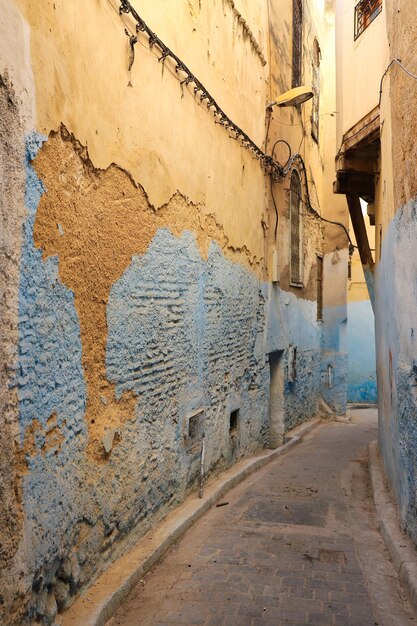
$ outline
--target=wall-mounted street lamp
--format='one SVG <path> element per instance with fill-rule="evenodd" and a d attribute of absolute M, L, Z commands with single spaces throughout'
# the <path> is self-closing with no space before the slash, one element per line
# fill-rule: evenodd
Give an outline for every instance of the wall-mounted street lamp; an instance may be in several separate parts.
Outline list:
<path fill-rule="evenodd" d="M 275 106 L 282 107 L 297 106 L 302 104 L 311 99 L 314 95 L 310 88 L 305 86 L 302 86 L 291 89 L 280 96 L 266 107 L 270 110 Z"/>

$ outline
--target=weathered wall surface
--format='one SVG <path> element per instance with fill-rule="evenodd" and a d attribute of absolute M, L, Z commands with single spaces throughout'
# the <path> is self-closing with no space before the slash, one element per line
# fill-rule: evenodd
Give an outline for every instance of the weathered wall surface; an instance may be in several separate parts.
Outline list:
<path fill-rule="evenodd" d="M 281 283 L 272 285 L 269 279 L 273 209 L 265 200 L 265 176 L 259 163 L 210 116 L 189 85 L 180 86 L 172 66 L 164 64 L 142 39 L 136 45 L 133 67 L 128 72 L 130 18 L 117 15 L 118 3 L 0 2 L 1 24 L 8 36 L 0 38 L 0 169 L 4 180 L 0 195 L 5 255 L 0 271 L 7 288 L 1 292 L 2 343 L 0 488 L 1 492 L 0 621 L 6 624 L 43 622 L 49 624 L 108 563 L 183 500 L 198 478 L 202 428 L 206 434 L 206 471 L 210 476 L 268 444 L 269 368 L 267 354 L 280 350 L 285 354 L 285 430 L 317 413 L 320 396 L 323 322 L 317 321 L 316 254 L 323 252 L 323 230 L 315 212 L 303 214 L 303 290 L 289 286 L 288 179 L 277 189 L 280 208 L 279 245 L 282 263 Z M 265 64 L 269 42 L 266 3 L 217 1 L 210 4 L 180 0 L 168 3 L 148 1 L 139 8 L 152 27 L 177 52 L 207 86 L 227 112 L 260 146 L 263 142 L 269 68 Z M 315 163 L 309 174 L 321 187 L 322 166 L 316 146 L 303 155 Z M 297 347 L 297 377 L 290 383 L 287 362 L 291 348 Z M 305 131 L 297 127 L 291 140 L 297 146 Z M 190 435 L 188 419 L 200 415 Z M 231 414 L 237 412 L 237 428 L 231 427 Z"/>
<path fill-rule="evenodd" d="M 417 264 L 415 255 L 416 217 L 416 201 L 411 201 L 398 211 L 385 236 L 382 248 L 382 256 L 377 269 L 377 308 L 376 319 L 378 383 L 380 407 L 380 426 L 379 441 L 387 472 L 399 503 L 402 522 L 416 543 L 417 541 L 417 525 L 415 487 L 417 483 L 416 434 L 417 399 L 416 392 L 416 368 L 417 354 L 415 340 L 415 324 L 416 280 Z"/>
<path fill-rule="evenodd" d="M 416 306 L 415 280 L 416 272 L 415 251 L 416 213 L 415 198 L 417 191 L 416 177 L 414 168 L 417 112 L 415 105 L 415 81 L 396 65 L 392 65 L 384 80 L 381 104 L 383 127 L 381 138 L 381 172 L 376 210 L 377 258 L 379 262 L 376 274 L 377 309 L 376 318 L 377 361 L 380 429 L 379 442 L 386 470 L 399 504 L 401 521 L 413 540 L 417 543 L 417 518 L 415 497 L 417 481 L 417 460 L 415 455 L 417 402 L 415 391 L 415 368 L 417 356 L 414 337 Z M 389 60 L 398 58 L 411 73 L 416 73 L 414 49 L 417 26 L 407 18 L 414 9 L 409 2 L 400 0 L 386 5 L 387 39 L 390 55 Z"/>
<path fill-rule="evenodd" d="M 415 257 L 416 212 L 415 199 L 417 191 L 415 169 L 416 121 L 415 94 L 416 82 L 396 65 L 392 65 L 382 83 L 381 111 L 381 169 L 376 191 L 376 257 L 377 265 L 375 277 L 376 303 L 376 333 L 379 412 L 379 443 L 387 474 L 398 501 L 402 523 L 415 542 L 417 541 L 417 520 L 415 496 L 417 483 L 416 434 L 417 401 L 415 393 L 415 368 L 417 356 L 414 337 L 415 333 L 416 296 L 415 289 L 416 264 Z M 406 68 L 415 73 L 415 55 L 416 25 L 409 17 L 414 8 L 408 0 L 399 0 L 392 3 L 383 3 L 387 30 L 380 42 L 382 56 L 386 61 L 383 71 L 392 59 L 399 58 Z"/>
<path fill-rule="evenodd" d="M 14 4 L 1 0 L 0 5 L 0 125 L 0 311 L 1 326 L 0 347 L 0 570 L 0 621 L 5 624 L 8 619 L 12 623 L 20 623 L 23 613 L 20 596 L 24 596 L 26 589 L 25 573 L 26 549 L 25 543 L 26 529 L 25 516 L 22 504 L 22 466 L 19 452 L 18 399 L 15 377 L 18 370 L 18 317 L 19 299 L 18 295 L 22 228 L 27 212 L 25 205 L 25 144 L 24 135 L 27 129 L 33 127 L 34 115 L 33 78 L 29 62 L 30 54 L 29 30 Z"/>
<path fill-rule="evenodd" d="M 394 206 L 390 211 L 386 210 L 384 226 L 388 225 L 397 210 L 407 202 L 415 197 L 417 193 L 417 176 L 413 163 L 416 157 L 416 149 L 415 140 L 416 134 L 415 125 L 417 114 L 415 99 L 415 92 L 416 82 L 397 65 L 393 65 L 383 85 L 383 105 L 391 116 L 388 122 L 388 135 L 391 135 L 392 145 L 392 177 L 395 182 L 394 193 Z M 398 0 L 387 5 L 387 30 L 390 49 L 390 59 L 400 59 L 402 63 L 411 73 L 416 74 L 415 58 L 414 49 L 417 33 L 415 21 L 407 18 L 414 7 L 410 0 Z"/>
<path fill-rule="evenodd" d="M 43 143 L 34 166 L 45 174 L 42 181 L 28 160 L 26 199 L 29 214 L 24 228 L 19 301 L 19 365 L 17 381 L 20 410 L 21 443 L 25 460 L 23 500 L 32 556 L 26 576 L 34 593 L 29 599 L 28 617 L 51 620 L 56 610 L 64 608 L 74 594 L 117 552 L 117 545 L 137 525 L 141 534 L 181 500 L 197 478 L 199 449 L 187 450 L 187 415 L 204 408 L 208 472 L 218 471 L 265 444 L 268 424 L 267 404 L 268 371 L 258 337 L 264 335 L 265 303 L 258 278 L 242 264 L 231 261 L 222 250 L 222 236 L 215 245 L 209 235 L 218 226 L 207 224 L 207 233 L 193 224 L 196 209 L 180 196 L 173 198 L 171 228 L 182 213 L 193 231 L 183 228 L 179 234 L 154 224 L 155 216 L 142 191 L 117 167 L 94 175 L 109 176 L 111 181 L 95 185 L 95 191 L 105 195 L 95 202 L 90 194 L 95 184 L 81 181 L 92 166 L 65 130 Z M 124 265 L 117 265 L 117 245 L 107 248 L 117 271 L 107 291 L 100 292 L 99 265 L 106 276 L 106 246 L 83 245 L 83 235 L 96 235 L 107 216 L 115 216 L 111 186 L 119 197 L 133 195 L 116 216 L 122 229 L 128 226 L 134 242 Z M 240 410 L 237 434 L 229 434 L 230 411 Z M 32 158 L 43 138 L 33 136 L 28 143 L 28 159 Z M 53 164 L 63 164 L 50 180 L 46 170 Z M 66 176 L 66 186 L 54 190 L 53 181 Z M 128 249 L 129 235 L 114 231 Z M 76 171 L 78 184 L 71 187 L 71 173 Z M 70 271 L 81 262 L 85 271 Z M 88 340 L 95 351 L 94 358 L 89 354 Z M 86 202 L 77 204 L 77 191 Z M 97 272 L 88 272 L 89 262 Z M 113 209 L 106 215 L 103 206 Z M 104 230 L 99 241 L 105 243 Z"/>
<path fill-rule="evenodd" d="M 302 289 L 290 285 L 289 274 L 290 244 L 278 247 L 281 287 L 299 297 L 317 301 L 317 254 L 323 257 L 324 275 L 323 301 L 324 305 L 323 322 L 319 325 L 321 332 L 317 337 L 320 344 L 313 349 L 322 351 L 320 382 L 320 393 L 334 412 L 342 414 L 346 411 L 346 395 L 347 357 L 345 337 L 346 317 L 347 246 L 348 240 L 341 224 L 347 226 L 345 201 L 333 195 L 334 158 L 336 142 L 335 27 L 335 15 L 333 3 L 328 3 L 324 12 L 320 3 L 311 0 L 304 5 L 302 85 L 311 85 L 313 78 L 313 48 L 318 44 L 320 51 L 320 97 L 318 142 L 313 136 L 311 119 L 313 100 L 299 108 L 275 109 L 269 123 L 269 146 L 274 146 L 275 141 L 283 139 L 289 143 L 293 154 L 299 153 L 306 164 L 306 176 L 311 205 L 317 213 L 312 213 L 308 207 L 305 179 L 302 173 L 304 200 L 303 226 L 304 230 L 303 244 L 304 256 Z M 291 87 L 292 65 L 292 2 L 271 4 L 271 100 Z M 289 228 L 289 202 L 286 185 L 274 185 L 274 193 L 279 210 L 278 241 L 285 241 Z M 276 243 L 274 237 L 275 220 L 272 199 L 269 197 L 270 215 L 269 247 L 271 251 Z M 289 156 L 285 144 L 279 143 L 276 149 L 276 157 L 283 162 Z M 329 388 L 327 374 L 329 364 L 334 372 L 333 383 Z M 306 355 L 306 375 L 315 368 L 309 366 L 310 356 Z M 340 223 L 336 225 L 325 223 L 320 216 Z"/>

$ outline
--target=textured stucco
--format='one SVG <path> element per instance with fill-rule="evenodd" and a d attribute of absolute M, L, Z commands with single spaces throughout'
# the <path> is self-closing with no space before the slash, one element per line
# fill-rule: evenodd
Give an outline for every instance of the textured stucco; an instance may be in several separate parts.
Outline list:
<path fill-rule="evenodd" d="M 279 209 L 278 238 L 274 240 L 275 215 L 260 163 L 209 116 L 190 86 L 184 93 L 166 65 L 138 43 L 132 73 L 127 72 L 129 48 L 121 18 L 108 3 L 0 1 L 5 37 L 0 39 L 0 170 L 5 182 L 0 192 L 7 258 L 0 268 L 10 287 L 0 304 L 6 337 L 0 401 L 7 409 L 3 415 L 0 467 L 2 542 L 0 623 L 49 623 L 112 561 L 196 488 L 202 436 L 187 437 L 189 417 L 203 410 L 206 439 L 206 473 L 215 474 L 267 444 L 270 371 L 268 353 L 282 351 L 284 429 L 316 415 L 321 393 L 321 355 L 326 322 L 317 322 L 317 255 L 324 251 L 323 228 L 318 216 L 303 205 L 303 289 L 289 285 L 289 178 L 274 187 Z M 225 109 L 262 146 L 264 139 L 265 104 L 269 99 L 266 70 L 259 53 L 235 14 L 239 9 L 262 51 L 267 49 L 267 6 L 262 2 L 216 0 L 210 6 L 191 0 L 172 3 L 146 1 L 139 7 L 150 24 L 190 65 Z M 307 134 L 309 103 L 302 120 L 294 110 L 280 114 L 295 126 L 271 126 L 269 148 L 275 135 L 283 130 L 292 147 L 305 155 L 313 205 L 331 212 L 321 180 L 329 159 L 326 140 L 318 147 Z M 287 18 L 275 12 L 273 41 L 288 50 L 290 45 Z M 271 250 L 278 247 L 280 284 L 268 284 Z M 317 15 L 311 37 L 325 34 L 318 2 L 311 0 L 310 7 Z M 282 92 L 288 84 L 289 64 L 283 77 L 274 63 L 274 86 Z M 337 262 L 327 274 L 331 286 L 324 297 L 334 292 L 334 278 L 345 278 Z M 296 377 L 291 383 L 288 364 L 293 348 L 297 348 Z M 238 426 L 230 432 L 230 413 L 238 411 Z M 342 283 L 337 282 L 339 299 L 331 305 L 341 306 Z M 24 22 L 15 5 L 20 6 L 28 21 Z M 306 78 L 311 68 L 306 54 Z"/>
<path fill-rule="evenodd" d="M 140 254 L 143 241 L 137 240 L 137 251 L 110 289 L 104 311 L 106 327 L 103 377 L 98 400 L 106 408 L 118 409 L 126 392 L 131 394 L 132 409 L 122 421 L 104 420 L 101 429 L 105 464 L 98 464 L 88 451 L 87 393 L 82 326 L 77 308 L 77 293 L 60 282 L 61 256 L 53 255 L 43 259 L 42 251 L 34 243 L 34 226 L 44 198 L 49 194 L 30 162 L 46 138 L 31 134 L 27 143 L 26 205 L 29 213 L 24 227 L 19 290 L 19 360 L 16 381 L 20 411 L 22 491 L 26 530 L 31 536 L 25 572 L 25 596 L 28 619 L 42 618 L 49 624 L 58 609 L 63 609 L 74 594 L 120 551 L 129 532 L 138 537 L 166 513 L 167 509 L 182 501 L 189 487 L 194 484 L 199 467 L 199 443 L 190 451 L 186 445 L 187 415 L 204 408 L 207 441 L 206 472 L 218 472 L 240 457 L 264 446 L 267 440 L 269 371 L 261 347 L 265 324 L 265 301 L 257 274 L 226 258 L 219 244 L 208 243 L 207 258 L 202 257 L 196 234 L 186 231 L 178 237 L 166 228 L 158 228 L 144 253 Z M 240 410 L 237 433 L 229 434 L 230 411 Z M 70 232 L 64 214 L 56 225 L 60 236 Z M 136 205 L 138 222 L 143 225 L 145 219 Z"/>
<path fill-rule="evenodd" d="M 0 314 L 1 326 L 0 351 L 0 549 L 0 622 L 2 622 L 4 604 L 11 605 L 20 583 L 18 573 L 8 570 L 14 562 L 22 536 L 23 522 L 23 513 L 21 505 L 21 487 L 19 479 L 19 463 L 16 456 L 18 401 L 14 379 L 17 366 L 18 300 L 19 263 L 21 240 L 20 228 L 24 217 L 24 146 L 22 124 L 16 94 L 7 76 L 0 73 L 0 270 Z"/>
<path fill-rule="evenodd" d="M 254 268 L 256 262 L 247 251 L 232 250 L 222 229 L 211 216 L 202 216 L 198 208 L 177 193 L 167 205 L 157 211 L 153 210 L 143 189 L 135 184 L 127 173 L 114 165 L 104 171 L 94 169 L 86 150 L 62 127 L 59 133 L 53 133 L 36 158 L 35 167 L 47 190 L 41 198 L 34 229 L 36 245 L 43 250 L 44 259 L 57 254 L 59 258 L 59 273 L 64 284 L 74 291 L 75 303 L 80 321 L 83 350 L 83 365 L 88 389 L 87 412 L 86 418 L 89 425 L 91 454 L 102 459 L 105 455 L 103 440 L 107 428 L 116 430 L 134 415 L 135 399 L 130 390 L 126 389 L 116 402 L 112 383 L 107 379 L 105 369 L 105 352 L 107 336 L 106 308 L 111 287 L 129 266 L 132 256 L 146 251 L 158 228 L 167 224 L 175 234 L 180 234 L 186 227 L 196 233 L 201 253 L 206 256 L 212 235 L 220 242 L 228 255 Z"/>
<path fill-rule="evenodd" d="M 347 336 L 349 365 L 348 366 L 348 402 L 377 403 L 376 369 L 375 354 L 375 324 L 372 306 L 369 300 L 348 303 L 348 331 Z"/>
<path fill-rule="evenodd" d="M 416 433 L 417 398 L 416 389 L 416 369 L 417 357 L 415 316 L 417 260 L 415 254 L 415 244 L 417 233 L 417 201 L 411 201 L 398 211 L 385 236 L 382 247 L 382 256 L 376 271 L 376 323 L 379 411 L 379 442 L 386 470 L 399 504 L 402 523 L 412 537 L 417 543 L 417 511 L 416 490 L 417 482 Z"/>
<path fill-rule="evenodd" d="M 304 420 L 317 414 L 321 390 L 320 373 L 322 335 L 322 323 L 317 321 L 317 303 L 310 300 L 301 300 L 291 293 L 284 291 L 275 285 L 265 284 L 263 288 L 267 307 L 267 320 L 264 353 L 271 353 L 283 351 L 283 359 L 284 429 L 288 430 Z M 289 382 L 288 375 L 289 346 L 297 347 L 296 364 L 296 378 L 294 382 Z"/>
<path fill-rule="evenodd" d="M 24 196 L 25 190 L 25 130 L 34 126 L 34 93 L 33 78 L 30 61 L 30 30 L 15 5 L 7 0 L 0 0 L 0 124 L 0 318 L 1 322 L 0 341 L 0 569 L 0 623 L 20 624 L 23 618 L 24 608 L 22 601 L 30 584 L 26 577 L 27 563 L 27 537 L 22 494 L 20 442 L 18 419 L 18 396 L 15 377 L 18 373 L 18 293 L 22 231 L 22 224 L 26 215 Z"/>
<path fill-rule="evenodd" d="M 415 98 L 415 81 L 397 65 L 393 65 L 384 83 L 383 90 L 383 106 L 387 113 L 386 125 L 388 129 L 388 135 L 392 141 L 392 163 L 387 175 L 395 184 L 393 185 L 394 207 L 385 206 L 384 226 L 397 210 L 406 202 L 414 198 L 417 192 L 417 180 L 416 169 L 414 165 L 416 157 L 416 131 L 417 109 Z M 402 63 L 411 73 L 415 74 L 415 44 L 417 33 L 417 27 L 415 21 L 407 17 L 415 8 L 410 0 L 396 0 L 396 3 L 386 3 L 388 43 L 391 59 L 400 59 Z M 384 137 L 384 142 L 388 143 L 389 139 Z"/>

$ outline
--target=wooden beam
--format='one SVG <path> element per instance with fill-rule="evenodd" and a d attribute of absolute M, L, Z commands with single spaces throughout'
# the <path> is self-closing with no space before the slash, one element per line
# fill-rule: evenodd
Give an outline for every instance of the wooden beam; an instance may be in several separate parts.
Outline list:
<path fill-rule="evenodd" d="M 348 131 L 343 136 L 340 152 L 345 152 L 359 145 L 363 142 L 369 143 L 379 138 L 380 132 L 380 123 L 379 106 L 377 106 L 367 115 L 363 118 Z"/>
<path fill-rule="evenodd" d="M 375 265 L 370 247 L 359 195 L 347 194 L 346 195 L 349 211 L 362 264 L 372 306 L 374 307 L 374 289 L 373 274 Z"/>
<path fill-rule="evenodd" d="M 367 265 L 372 272 L 374 268 L 374 261 L 370 247 L 365 223 L 359 196 L 352 194 L 347 194 L 346 196 L 350 215 L 361 260 L 363 265 Z"/>
<path fill-rule="evenodd" d="M 337 171 L 337 178 L 334 184 L 333 190 L 335 194 L 351 194 L 367 198 L 368 202 L 373 202 L 375 194 L 375 174 L 371 173 L 350 171 Z"/>

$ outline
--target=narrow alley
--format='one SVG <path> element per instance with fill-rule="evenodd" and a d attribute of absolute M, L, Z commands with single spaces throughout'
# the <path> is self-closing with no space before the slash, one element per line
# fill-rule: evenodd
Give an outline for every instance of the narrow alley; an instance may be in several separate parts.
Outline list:
<path fill-rule="evenodd" d="M 211 626 L 311 625 L 334 626 L 411 626 L 417 615 L 417 32 L 414 0 L 0 0 L 0 626 L 160 626 L 178 623 Z"/>
<path fill-rule="evenodd" d="M 110 622 L 108 626 L 163 626 L 174 624 L 217 626 L 288 626 L 292 624 L 326 626 L 408 626 L 415 623 L 412 611 L 398 583 L 395 572 L 373 518 L 373 506 L 367 469 L 368 445 L 377 435 L 377 414 L 375 409 L 352 410 L 352 423 L 323 423 L 309 434 L 301 444 L 248 478 L 211 509 L 140 583 Z"/>

